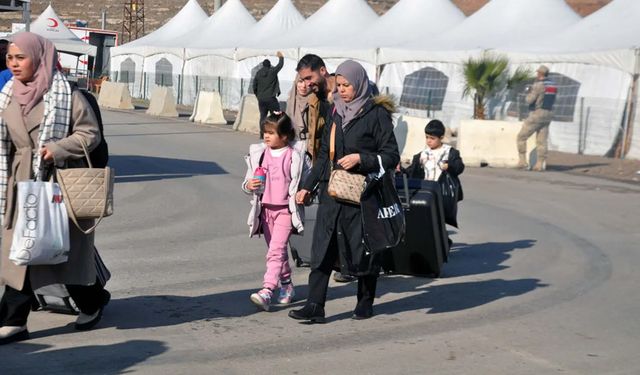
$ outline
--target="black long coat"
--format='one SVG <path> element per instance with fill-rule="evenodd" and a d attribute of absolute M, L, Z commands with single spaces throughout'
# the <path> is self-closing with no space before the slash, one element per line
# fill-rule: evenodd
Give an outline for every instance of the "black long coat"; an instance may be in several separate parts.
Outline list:
<path fill-rule="evenodd" d="M 310 265 L 314 269 L 319 267 L 325 257 L 330 246 L 337 246 L 339 255 L 339 268 L 342 273 L 359 276 L 378 273 L 379 269 L 377 262 L 368 255 L 363 242 L 363 232 L 360 206 L 339 202 L 327 195 L 327 187 L 330 174 L 329 146 L 332 123 L 336 122 L 335 162 L 347 154 L 360 153 L 361 163 L 350 171 L 364 175 L 379 171 L 378 155 L 380 155 L 385 170 L 394 169 L 400 158 L 397 144 L 393 131 L 389 100 L 385 97 L 375 97 L 368 101 L 357 116 L 343 130 L 340 115 L 333 115 L 324 128 L 320 151 L 310 175 L 304 183 L 303 188 L 310 191 L 318 184 L 320 202 L 314 232 Z"/>

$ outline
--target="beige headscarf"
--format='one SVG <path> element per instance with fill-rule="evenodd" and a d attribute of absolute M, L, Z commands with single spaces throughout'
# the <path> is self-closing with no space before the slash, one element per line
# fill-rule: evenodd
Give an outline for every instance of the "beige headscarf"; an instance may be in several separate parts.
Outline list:
<path fill-rule="evenodd" d="M 293 86 L 289 93 L 289 97 L 287 101 L 286 113 L 293 121 L 294 127 L 296 131 L 296 135 L 299 135 L 304 128 L 304 123 L 302 113 L 308 104 L 308 96 L 303 96 L 297 93 L 297 84 L 300 78 L 296 73 L 296 77 L 294 81 Z"/>
<path fill-rule="evenodd" d="M 34 71 L 34 75 L 29 82 L 22 82 L 16 79 L 14 80 L 13 91 L 13 96 L 21 106 L 23 114 L 27 114 L 38 104 L 50 87 L 53 80 L 53 78 L 57 53 L 54 45 L 51 41 L 31 32 L 22 32 L 12 37 L 12 44 L 16 45 L 23 53 L 32 59 Z"/>

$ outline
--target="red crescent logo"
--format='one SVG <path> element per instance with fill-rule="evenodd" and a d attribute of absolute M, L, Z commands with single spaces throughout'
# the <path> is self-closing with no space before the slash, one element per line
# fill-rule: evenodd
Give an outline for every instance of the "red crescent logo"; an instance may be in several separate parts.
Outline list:
<path fill-rule="evenodd" d="M 49 27 L 56 28 L 59 26 L 59 22 L 56 19 L 52 18 L 48 18 L 48 20 L 52 23 L 48 25 Z"/>

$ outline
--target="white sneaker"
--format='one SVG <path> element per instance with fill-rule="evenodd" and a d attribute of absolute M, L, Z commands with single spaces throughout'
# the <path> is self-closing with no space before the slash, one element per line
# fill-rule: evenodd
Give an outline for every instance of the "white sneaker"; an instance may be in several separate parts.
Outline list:
<path fill-rule="evenodd" d="M 272 291 L 266 288 L 254 293 L 250 296 L 251 301 L 257 306 L 265 311 L 269 311 L 271 302 L 272 295 Z"/>
<path fill-rule="evenodd" d="M 0 327 L 0 345 L 8 344 L 13 342 L 25 340 L 29 338 L 29 333 L 27 329 L 26 325 L 24 326 L 6 326 Z"/>
<path fill-rule="evenodd" d="M 282 285 L 279 292 L 278 303 L 282 305 L 286 305 L 291 304 L 295 296 L 295 290 L 293 285 L 291 282 L 288 284 Z"/>

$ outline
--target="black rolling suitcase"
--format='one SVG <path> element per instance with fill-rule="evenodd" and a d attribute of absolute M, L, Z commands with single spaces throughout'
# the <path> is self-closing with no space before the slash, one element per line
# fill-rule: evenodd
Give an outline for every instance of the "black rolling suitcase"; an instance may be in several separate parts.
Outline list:
<path fill-rule="evenodd" d="M 399 274 L 417 276 L 436 277 L 440 276 L 443 263 L 448 260 L 449 247 L 442 201 L 442 194 L 439 184 L 435 182 L 419 180 L 407 180 L 406 175 L 395 180 L 405 213 L 406 229 L 405 236 L 398 247 L 383 252 L 382 257 L 382 267 L 385 272 L 391 274 Z"/>
<path fill-rule="evenodd" d="M 304 231 L 303 235 L 291 235 L 289 241 L 289 245 L 293 259 L 297 267 L 308 267 L 310 262 L 311 248 L 318 207 L 319 204 L 316 198 L 311 205 L 305 207 L 305 216 Z"/>
<path fill-rule="evenodd" d="M 40 310 L 49 311 L 57 313 L 77 315 L 80 311 L 70 296 L 65 285 L 61 284 L 54 284 L 35 289 L 34 294 L 37 302 L 32 306 L 32 310 L 36 311 Z M 95 249 L 96 269 L 97 279 L 104 287 L 111 276 L 110 272 L 107 268 L 97 250 Z"/>

